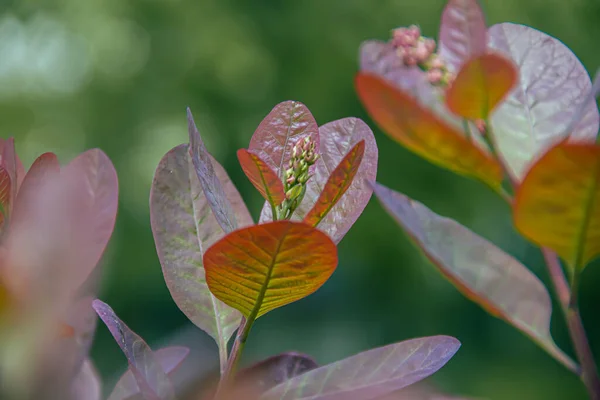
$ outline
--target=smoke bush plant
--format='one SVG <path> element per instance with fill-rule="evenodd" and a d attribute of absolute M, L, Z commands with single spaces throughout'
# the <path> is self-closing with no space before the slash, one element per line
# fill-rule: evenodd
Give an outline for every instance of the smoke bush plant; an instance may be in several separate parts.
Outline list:
<path fill-rule="evenodd" d="M 443 13 L 439 41 L 424 37 L 417 25 L 393 30 L 389 42 L 369 41 L 362 45 L 356 89 L 367 110 L 382 130 L 406 147 L 434 163 L 486 183 L 513 207 L 515 224 L 525 237 L 541 247 L 576 350 L 577 360 L 573 360 L 554 343 L 549 330 L 551 311 L 550 295 L 538 278 L 516 259 L 456 222 L 438 215 L 419 203 L 376 182 L 378 151 L 372 131 L 358 118 L 346 118 L 319 126 L 305 105 L 292 100 L 278 104 L 261 122 L 246 148 L 236 152 L 243 172 L 266 201 L 256 224 L 224 168 L 210 155 L 188 109 L 189 141 L 168 151 L 156 169 L 150 196 L 152 229 L 165 280 L 175 302 L 192 323 L 216 340 L 220 363 L 220 382 L 188 397 L 170 379 L 190 351 L 184 347 L 168 347 L 154 351 L 96 296 L 94 269 L 112 233 L 117 211 L 118 179 L 110 160 L 100 150 L 87 151 L 62 168 L 52 153 L 40 155 L 26 174 L 11 140 L 0 140 L 0 396 L 11 399 L 96 400 L 102 398 L 100 381 L 88 354 L 98 314 L 124 353 L 130 366 L 111 392 L 108 400 L 139 399 L 151 400 L 196 399 L 433 399 L 448 398 L 413 385 L 445 365 L 461 345 L 456 339 L 444 336 L 418 338 L 370 350 L 322 367 L 307 354 L 282 353 L 240 370 L 239 362 L 254 322 L 270 311 L 312 294 L 329 279 L 338 265 L 337 246 L 365 208 L 373 193 L 443 274 L 472 300 L 522 331 L 559 362 L 581 377 L 592 399 L 599 399 L 600 387 L 596 369 L 578 310 L 577 291 L 581 270 L 600 253 L 600 147 L 596 144 L 599 116 L 594 99 L 600 84 L 592 85 L 586 71 L 569 49 L 557 40 L 530 27 L 505 23 L 487 28 L 477 0 L 449 0 Z M 570 286 L 557 257 L 565 260 Z M 236 331 L 230 351 L 227 345 Z"/>
<path fill-rule="evenodd" d="M 504 22 L 487 28 L 481 8 L 476 0 L 449 0 L 443 12 L 438 43 L 422 37 L 418 26 L 395 29 L 388 42 L 366 41 L 360 48 L 360 69 L 355 82 L 358 95 L 372 118 L 390 137 L 427 160 L 458 173 L 481 180 L 503 197 L 512 208 L 514 224 L 524 237 L 540 247 L 567 323 L 577 358 L 575 362 L 555 344 L 550 333 L 551 302 L 549 293 L 540 280 L 520 262 L 493 244 L 453 220 L 437 215 L 422 204 L 375 182 L 370 182 L 379 201 L 439 270 L 464 294 L 492 314 L 505 320 L 523 332 L 569 370 L 579 375 L 592 399 L 600 399 L 600 381 L 578 309 L 578 288 L 581 274 L 586 265 L 600 254 L 600 147 L 597 143 L 599 116 L 595 98 L 600 90 L 600 74 L 593 85 L 587 72 L 573 53 L 558 40 L 530 27 Z M 559 258 L 564 261 L 570 279 L 565 277 Z"/>

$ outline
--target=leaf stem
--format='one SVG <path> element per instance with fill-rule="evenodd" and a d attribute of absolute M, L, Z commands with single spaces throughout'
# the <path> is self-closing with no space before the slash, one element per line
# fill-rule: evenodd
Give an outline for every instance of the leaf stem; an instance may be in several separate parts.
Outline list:
<path fill-rule="evenodd" d="M 570 289 L 557 255 L 552 251 L 543 247 L 542 251 L 556 292 L 564 314 L 577 357 L 581 366 L 580 370 L 578 374 L 583 382 L 592 400 L 600 400 L 600 380 L 598 376 L 597 369 L 593 355 L 581 318 L 578 305 L 578 288 L 579 280 L 577 276 L 579 272 L 575 271 Z"/>

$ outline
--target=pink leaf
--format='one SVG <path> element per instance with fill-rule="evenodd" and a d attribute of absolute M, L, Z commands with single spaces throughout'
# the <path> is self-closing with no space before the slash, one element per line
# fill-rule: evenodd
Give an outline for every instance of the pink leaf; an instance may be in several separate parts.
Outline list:
<path fill-rule="evenodd" d="M 347 191 L 319 224 L 317 228 L 328 234 L 335 243 L 339 243 L 364 210 L 372 195 L 372 188 L 366 183 L 364 179 L 374 179 L 377 173 L 378 149 L 373 133 L 366 123 L 357 118 L 345 118 L 322 125 L 319 129 L 321 140 L 319 150 L 320 156 L 315 166 L 314 176 L 309 179 L 304 199 L 294 214 L 292 220 L 302 220 L 314 206 L 331 174 L 350 149 L 363 139 L 365 143 L 365 149 L 363 159 L 356 175 L 351 185 Z M 261 214 L 261 222 L 271 220 L 271 209 L 266 203 Z"/>
<path fill-rule="evenodd" d="M 281 103 L 274 107 L 270 113 L 263 119 L 254 133 L 250 141 L 249 150 L 253 151 L 273 168 L 281 179 L 291 157 L 292 150 L 294 146 L 298 141 L 311 136 L 317 148 L 319 147 L 319 132 L 317 124 L 313 116 L 305 105 L 296 101 L 287 101 Z"/>

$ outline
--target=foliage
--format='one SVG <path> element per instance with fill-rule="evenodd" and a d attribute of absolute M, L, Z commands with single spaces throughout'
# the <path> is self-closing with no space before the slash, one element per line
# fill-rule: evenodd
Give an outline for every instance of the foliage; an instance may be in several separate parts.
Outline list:
<path fill-rule="evenodd" d="M 596 142 L 600 119 L 595 101 L 600 81 L 592 82 L 575 55 L 558 40 L 527 26 L 503 23 L 488 28 L 477 0 L 449 0 L 442 14 L 439 41 L 423 36 L 418 25 L 394 29 L 389 42 L 367 41 L 360 47 L 360 69 L 355 81 L 358 96 L 377 125 L 398 143 L 433 163 L 487 184 L 511 206 L 515 226 L 527 239 L 541 247 L 576 352 L 574 360 L 556 344 L 549 330 L 553 304 L 547 288 L 523 263 L 460 223 L 439 215 L 418 202 L 377 182 L 378 149 L 372 130 L 359 118 L 344 118 L 319 126 L 307 106 L 295 100 L 277 104 L 258 126 L 247 147 L 236 152 L 242 170 L 265 201 L 256 223 L 223 166 L 210 154 L 191 112 L 187 110 L 188 141 L 166 152 L 156 169 L 150 192 L 151 227 L 166 284 L 175 303 L 191 322 L 215 340 L 220 360 L 219 380 L 199 393 L 185 394 L 172 377 L 190 353 L 186 347 L 168 347 L 155 351 L 117 316 L 109 305 L 97 299 L 96 267 L 114 230 L 118 200 L 118 178 L 112 162 L 99 149 L 89 150 L 62 167 L 53 152 L 40 155 L 26 173 L 11 139 L 0 141 L 0 394 L 8 399 L 61 398 L 72 400 L 99 400 L 102 384 L 89 354 L 98 315 L 123 352 L 130 366 L 116 384 L 108 400 L 173 400 L 181 398 L 273 400 L 278 399 L 331 400 L 405 399 L 442 398 L 435 390 L 414 385 L 444 367 L 462 345 L 456 338 L 442 335 L 416 338 L 365 351 L 321 367 L 310 356 L 291 352 L 279 354 L 238 371 L 240 360 L 254 323 L 271 311 L 307 297 L 327 283 L 338 266 L 338 244 L 360 216 L 373 195 L 441 273 L 466 296 L 493 315 L 513 325 L 583 381 L 592 399 L 600 399 L 600 381 L 578 310 L 578 290 L 582 271 L 600 252 L 600 147 Z M 566 263 L 570 286 L 558 256 Z"/>
<path fill-rule="evenodd" d="M 356 77 L 356 89 L 368 112 L 387 134 L 406 147 L 432 162 L 461 174 L 475 177 L 487 183 L 512 206 L 515 226 L 528 239 L 542 247 L 557 294 L 565 315 L 579 364 L 557 347 L 550 334 L 551 299 L 544 285 L 519 261 L 457 222 L 437 215 L 422 204 L 373 181 L 375 194 L 383 206 L 434 264 L 460 291 L 493 315 L 505 320 L 521 330 L 567 368 L 580 376 L 592 399 L 600 398 L 600 384 L 596 367 L 578 311 L 578 292 L 581 270 L 600 254 L 600 191 L 600 146 L 596 143 L 599 125 L 599 114 L 594 99 L 598 92 L 598 81 L 593 85 L 586 71 L 572 52 L 556 39 L 527 26 L 502 22 L 487 29 L 478 1 L 449 0 L 442 17 L 438 54 L 429 54 L 438 64 L 407 62 L 405 48 L 398 44 L 397 29 L 388 43 L 369 41 L 361 47 L 361 70 Z M 450 72 L 444 82 L 432 81 L 429 73 L 433 67 Z M 554 252 L 566 262 L 570 278 L 569 286 Z"/>

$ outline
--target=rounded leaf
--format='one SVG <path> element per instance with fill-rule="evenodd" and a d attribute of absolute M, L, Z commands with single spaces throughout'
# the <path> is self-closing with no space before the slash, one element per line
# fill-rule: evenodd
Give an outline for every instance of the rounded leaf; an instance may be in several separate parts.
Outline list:
<path fill-rule="evenodd" d="M 248 227 L 232 232 L 208 249 L 204 256 L 204 265 L 206 272 L 206 281 L 212 293 L 223 302 L 237 309 L 249 319 L 257 318 L 271 310 L 301 299 L 311 294 L 324 284 L 336 268 L 338 260 L 336 246 L 326 234 L 306 224 L 285 220 Z"/>
<path fill-rule="evenodd" d="M 567 130 L 573 119 L 580 112 L 580 108 L 591 88 L 591 80 L 585 68 L 568 47 L 558 40 L 542 32 L 527 26 L 510 23 L 503 23 L 492 26 L 488 31 L 490 48 L 503 54 L 514 62 L 519 70 L 519 84 L 512 91 L 504 102 L 500 104 L 490 118 L 491 128 L 501 156 L 515 180 L 521 181 L 531 163 L 553 145 L 567 137 L 574 140 L 591 142 L 595 141 L 599 127 L 599 116 L 596 104 L 591 102 L 585 105 L 585 112 L 581 113 L 578 123 L 571 129 Z"/>
<path fill-rule="evenodd" d="M 582 269 L 594 258 L 600 254 L 600 145 L 562 142 L 552 148 L 531 167 L 517 191 L 514 206 L 514 221 L 517 228 L 524 236 L 539 245 L 550 248 L 563 258 L 573 268 Z"/>

